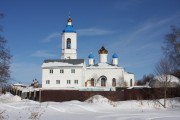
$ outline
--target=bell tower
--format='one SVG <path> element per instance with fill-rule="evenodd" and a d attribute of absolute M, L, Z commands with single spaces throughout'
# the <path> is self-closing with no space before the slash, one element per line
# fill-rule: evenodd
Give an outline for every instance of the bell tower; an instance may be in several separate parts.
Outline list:
<path fill-rule="evenodd" d="M 75 29 L 73 28 L 72 21 L 71 17 L 69 15 L 67 22 L 66 28 L 62 31 L 62 48 L 61 55 L 61 59 L 77 59 L 77 34 Z"/>

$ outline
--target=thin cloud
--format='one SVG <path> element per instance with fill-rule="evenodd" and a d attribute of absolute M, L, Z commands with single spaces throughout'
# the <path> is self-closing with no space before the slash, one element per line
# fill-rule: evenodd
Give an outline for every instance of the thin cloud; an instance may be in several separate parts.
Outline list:
<path fill-rule="evenodd" d="M 57 55 L 52 54 L 45 50 L 40 50 L 36 51 L 36 52 L 32 54 L 32 56 L 37 57 L 55 57 Z"/>
<path fill-rule="evenodd" d="M 171 24 L 172 26 L 173 21 L 180 17 L 179 13 L 177 16 L 177 14 L 172 16 L 171 16 L 167 18 L 159 20 L 147 20 L 150 22 L 146 22 L 142 24 L 137 26 L 136 29 L 135 29 L 131 32 L 129 32 L 126 34 L 119 36 L 119 41 L 115 42 L 112 44 L 109 45 L 112 47 L 116 47 L 120 45 L 124 45 L 122 47 L 125 49 L 127 48 L 123 47 L 124 46 L 129 46 L 131 43 L 138 42 L 142 43 L 142 41 L 146 41 L 147 42 L 151 40 L 152 43 L 152 40 L 157 40 L 154 38 L 160 34 L 167 29 L 168 26 L 169 28 Z M 152 34 L 149 34 L 150 33 Z"/>
<path fill-rule="evenodd" d="M 88 28 L 86 29 L 81 29 L 77 30 L 77 33 L 81 36 L 93 36 L 106 35 L 111 34 L 114 32 L 109 30 L 104 29 L 94 28 Z"/>
<path fill-rule="evenodd" d="M 111 44 L 108 45 L 109 48 L 119 48 L 120 52 L 122 53 L 121 58 L 121 65 L 127 68 L 133 68 L 138 69 L 143 68 L 143 69 L 147 67 L 147 69 L 149 69 L 159 60 L 162 55 L 161 48 L 160 50 L 161 45 L 158 43 L 162 43 L 163 39 L 163 34 L 165 34 L 168 29 L 171 29 L 169 27 L 179 19 L 180 15 L 174 14 L 176 15 L 173 15 L 163 19 L 159 19 L 153 18 L 148 20 L 148 21 L 134 27 L 137 29 L 134 29 L 128 32 L 117 37 L 116 41 Z"/>
<path fill-rule="evenodd" d="M 141 34 L 143 32 L 154 31 L 154 29 L 156 33 L 156 31 L 160 31 L 158 30 L 160 29 L 169 23 L 171 23 L 171 21 L 172 21 L 180 16 L 180 15 L 175 15 L 164 19 L 162 19 L 158 21 L 159 20 L 148 22 L 141 26 L 138 30 L 133 33 L 134 35 Z"/>
<path fill-rule="evenodd" d="M 49 42 L 56 39 L 60 39 L 61 38 L 61 34 L 57 32 L 53 32 L 55 33 L 52 33 L 46 37 L 43 41 L 44 42 Z"/>

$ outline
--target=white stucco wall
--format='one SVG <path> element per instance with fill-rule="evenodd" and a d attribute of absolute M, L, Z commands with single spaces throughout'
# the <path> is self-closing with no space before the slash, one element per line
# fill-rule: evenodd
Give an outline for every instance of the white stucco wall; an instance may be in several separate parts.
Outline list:
<path fill-rule="evenodd" d="M 125 72 L 124 75 L 125 82 L 127 83 L 127 87 L 131 87 L 131 85 L 130 81 L 132 80 L 132 85 L 133 87 L 135 83 L 135 79 L 134 74 Z"/>
<path fill-rule="evenodd" d="M 82 67 L 55 67 L 57 68 L 48 67 L 50 68 L 46 67 L 48 68 L 43 68 L 42 71 L 42 88 L 49 88 L 66 87 L 79 87 L 84 86 L 84 68 Z M 71 73 L 71 69 L 75 69 L 75 73 Z M 50 84 L 46 84 L 46 80 L 50 80 Z M 60 84 L 56 84 L 56 80 L 60 80 Z M 64 73 L 60 73 L 60 69 L 63 69 L 64 71 Z M 74 80 L 78 80 L 78 84 L 76 84 L 75 85 Z M 69 80 L 72 82 L 69 84 L 67 84 L 67 80 Z M 53 69 L 53 73 L 50 73 L 50 69 Z"/>
<path fill-rule="evenodd" d="M 94 79 L 94 85 L 97 87 L 103 87 L 101 86 L 101 82 L 100 78 L 99 80 L 97 79 L 104 75 L 107 79 L 106 83 L 106 87 L 113 87 L 112 84 L 112 79 L 115 78 L 116 80 L 116 87 L 123 87 L 125 86 L 124 82 L 126 82 L 126 87 L 130 87 L 131 86 L 130 82 L 132 79 L 132 86 L 134 86 L 135 81 L 134 74 L 130 74 L 126 72 L 124 72 L 124 69 L 120 67 L 102 68 L 101 67 L 99 68 L 87 67 L 86 69 L 83 67 L 46 67 L 42 69 L 42 88 L 57 88 L 76 87 L 83 87 L 85 86 L 85 82 L 87 82 L 87 86 L 91 86 L 91 82 L 90 81 L 93 77 Z M 64 69 L 64 73 L 60 73 L 60 69 Z M 71 69 L 75 69 L 75 73 L 71 73 Z M 46 80 L 50 80 L 50 84 L 46 84 Z M 60 84 L 56 84 L 56 80 L 60 80 Z M 76 84 L 75 85 L 74 80 L 78 80 L 78 84 Z M 67 84 L 67 80 L 69 80 L 72 82 L 69 84 Z M 50 69 L 54 70 L 53 71 L 53 73 L 50 73 Z M 86 81 L 90 80 L 89 81 L 89 82 Z"/>
<path fill-rule="evenodd" d="M 123 79 L 124 81 L 123 75 L 124 71 L 123 69 L 118 67 L 119 68 L 87 68 L 86 71 L 85 78 L 85 82 L 89 80 L 91 80 L 91 78 L 94 78 L 95 82 L 96 82 L 95 85 L 96 86 L 100 87 L 101 85 L 101 80 L 100 80 L 97 82 L 98 81 L 96 80 L 102 76 L 106 76 L 107 80 L 106 85 L 106 87 L 112 87 L 112 79 L 115 78 L 116 80 L 116 86 L 123 86 Z M 89 83 L 88 81 L 89 84 L 86 86 L 90 86 L 90 81 Z"/>

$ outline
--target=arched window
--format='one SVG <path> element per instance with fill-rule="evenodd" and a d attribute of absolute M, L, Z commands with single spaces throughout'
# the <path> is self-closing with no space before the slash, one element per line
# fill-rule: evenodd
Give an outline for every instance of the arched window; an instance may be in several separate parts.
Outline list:
<path fill-rule="evenodd" d="M 115 87 L 116 87 L 116 79 L 114 77 L 112 80 L 112 86 Z"/>
<path fill-rule="evenodd" d="M 132 86 L 132 79 L 130 79 L 130 86 Z"/>
<path fill-rule="evenodd" d="M 91 78 L 91 86 L 94 86 L 94 78 Z"/>
<path fill-rule="evenodd" d="M 67 45 L 67 49 L 71 49 L 71 39 L 69 37 L 67 40 L 67 44 L 65 45 Z"/>
<path fill-rule="evenodd" d="M 106 80 L 108 80 L 104 77 L 102 77 L 101 80 L 101 86 L 104 87 L 106 86 Z"/>

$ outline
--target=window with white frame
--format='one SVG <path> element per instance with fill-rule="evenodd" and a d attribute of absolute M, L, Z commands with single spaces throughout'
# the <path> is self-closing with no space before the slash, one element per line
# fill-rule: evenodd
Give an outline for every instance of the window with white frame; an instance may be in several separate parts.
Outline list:
<path fill-rule="evenodd" d="M 71 73 L 75 73 L 75 69 L 71 69 Z"/>
<path fill-rule="evenodd" d="M 78 80 L 74 80 L 74 84 L 78 84 Z"/>
<path fill-rule="evenodd" d="M 50 71 L 50 74 L 53 74 L 53 69 L 50 69 L 49 73 Z"/>
<path fill-rule="evenodd" d="M 56 80 L 56 84 L 60 84 L 60 80 Z"/>
<path fill-rule="evenodd" d="M 46 80 L 46 84 L 50 84 L 50 80 Z"/>
<path fill-rule="evenodd" d="M 71 81 L 69 80 L 67 80 L 67 84 L 71 84 Z"/>
<path fill-rule="evenodd" d="M 64 69 L 60 69 L 60 73 L 64 73 Z"/>

